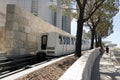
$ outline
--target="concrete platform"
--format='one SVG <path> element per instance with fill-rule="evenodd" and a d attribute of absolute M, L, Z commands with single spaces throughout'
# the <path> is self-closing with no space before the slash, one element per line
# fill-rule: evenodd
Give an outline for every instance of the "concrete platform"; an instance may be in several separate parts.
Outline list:
<path fill-rule="evenodd" d="M 115 57 L 113 54 L 115 53 L 112 52 L 109 54 L 104 53 L 98 56 L 95 61 L 93 67 L 92 72 L 91 79 L 88 80 L 120 80 L 120 70 L 118 68 L 119 65 L 115 62 L 117 62 L 115 59 L 114 61 Z"/>
<path fill-rule="evenodd" d="M 112 59 L 113 55 L 111 57 L 110 54 L 108 54 L 104 53 L 101 58 L 100 61 L 100 69 L 99 67 L 100 75 L 100 80 L 120 80 L 120 73 L 116 67 L 117 66 L 113 63 Z M 119 67 L 120 67 L 120 66 L 119 65 Z"/>

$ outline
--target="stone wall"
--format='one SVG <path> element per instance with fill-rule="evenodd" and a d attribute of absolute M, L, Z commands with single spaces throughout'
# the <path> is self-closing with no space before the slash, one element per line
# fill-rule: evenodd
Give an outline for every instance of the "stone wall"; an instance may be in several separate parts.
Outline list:
<path fill-rule="evenodd" d="M 6 26 L 5 30 L 6 30 L 5 38 L 6 44 L 6 48 L 8 52 L 8 55 L 19 55 L 28 54 L 30 52 L 35 52 L 38 48 L 38 35 L 39 37 L 40 33 L 49 32 L 61 32 L 69 35 L 71 34 L 69 34 L 46 22 L 39 18 L 24 10 L 20 8 L 15 5 L 8 5 L 7 8 L 6 23 L 5 27 Z"/>
<path fill-rule="evenodd" d="M 4 51 L 5 51 L 4 42 L 4 37 L 5 29 L 5 25 L 6 11 L 6 7 L 3 1 L 5 0 L 0 0 L 0 53 Z M 1 53 L 0 55 L 1 57 Z"/>

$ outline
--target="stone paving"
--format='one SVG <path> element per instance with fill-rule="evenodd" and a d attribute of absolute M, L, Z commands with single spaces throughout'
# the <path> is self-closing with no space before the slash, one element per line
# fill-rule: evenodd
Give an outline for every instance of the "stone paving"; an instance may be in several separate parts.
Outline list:
<path fill-rule="evenodd" d="M 100 66 L 99 70 L 100 72 L 100 77 L 101 79 L 99 80 L 120 80 L 120 70 L 119 72 L 120 69 L 118 68 L 116 68 L 116 66 L 115 62 L 113 58 L 115 56 L 112 55 L 111 57 L 111 54 L 108 54 L 104 53 L 100 60 Z"/>

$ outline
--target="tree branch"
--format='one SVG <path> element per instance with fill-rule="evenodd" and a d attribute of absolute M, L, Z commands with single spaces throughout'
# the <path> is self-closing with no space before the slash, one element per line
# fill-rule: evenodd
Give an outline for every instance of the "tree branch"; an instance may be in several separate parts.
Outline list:
<path fill-rule="evenodd" d="M 89 23 L 88 21 L 87 24 L 89 27 L 91 31 L 92 29 L 92 27 Z"/>
<path fill-rule="evenodd" d="M 93 22 L 93 17 L 90 17 L 90 22 L 91 22 L 93 27 L 95 27 L 94 20 Z"/>
<path fill-rule="evenodd" d="M 102 4 L 105 0 L 102 0 L 99 4 L 94 7 L 94 11 L 93 9 L 92 11 L 87 18 L 84 19 L 84 22 L 88 20 L 95 12 Z M 95 4 L 96 4 L 96 3 L 95 2 Z"/>
<path fill-rule="evenodd" d="M 99 15 L 98 18 L 98 19 L 96 23 L 96 26 L 99 24 L 101 19 Z"/>
<path fill-rule="evenodd" d="M 81 8 L 81 4 L 80 0 L 76 0 L 77 4 L 79 7 L 80 8 Z"/>
<path fill-rule="evenodd" d="M 85 9 L 86 3 L 87 5 L 87 0 L 83 0 L 82 8 Z"/>

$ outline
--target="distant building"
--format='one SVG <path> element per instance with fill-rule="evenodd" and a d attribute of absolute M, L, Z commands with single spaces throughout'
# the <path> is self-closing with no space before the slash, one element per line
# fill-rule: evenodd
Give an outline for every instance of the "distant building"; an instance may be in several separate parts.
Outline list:
<path fill-rule="evenodd" d="M 116 47 L 118 45 L 116 44 L 111 43 L 109 44 L 105 44 L 105 46 L 112 47 Z"/>
<path fill-rule="evenodd" d="M 49 23 L 54 25 L 55 26 L 59 27 L 61 29 L 66 31 L 70 33 L 71 29 L 70 22 L 71 24 L 71 20 L 69 20 L 68 16 L 63 16 L 62 13 L 62 9 L 60 1 L 62 0 L 58 0 L 58 2 L 55 1 L 57 0 L 5 0 L 3 1 L 7 4 L 15 4 L 31 13 L 34 14 L 34 15 L 39 17 L 45 21 Z M 57 12 L 52 11 L 49 7 L 51 6 L 49 5 L 57 5 Z"/>
<path fill-rule="evenodd" d="M 102 42 L 106 45 L 104 46 L 115 47 L 118 45 L 116 44 L 115 44 L 110 41 L 104 41 Z"/>

